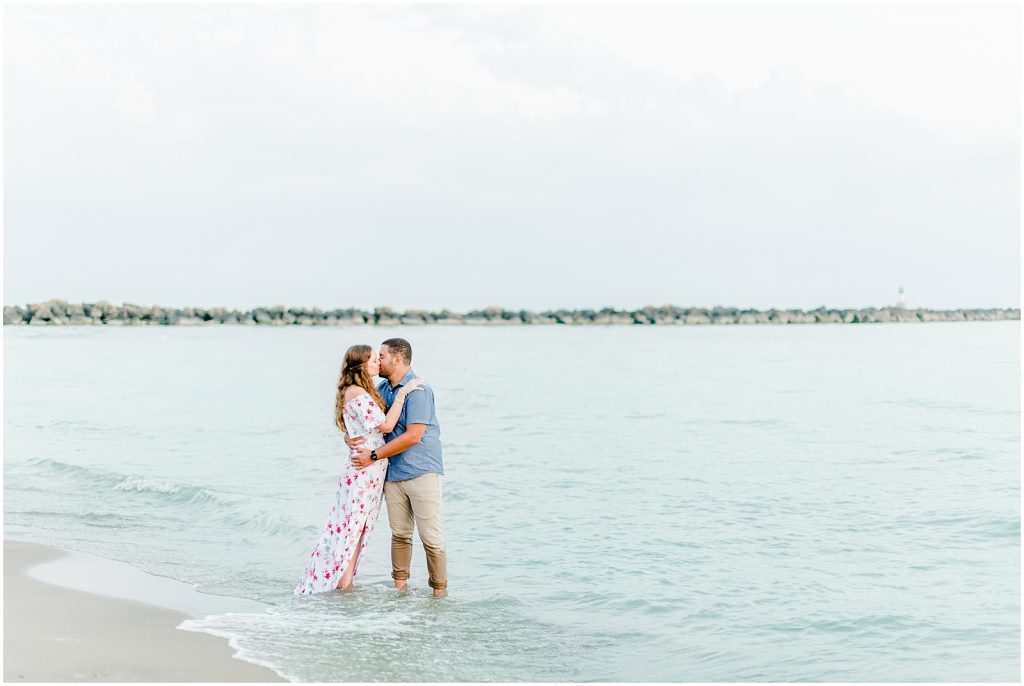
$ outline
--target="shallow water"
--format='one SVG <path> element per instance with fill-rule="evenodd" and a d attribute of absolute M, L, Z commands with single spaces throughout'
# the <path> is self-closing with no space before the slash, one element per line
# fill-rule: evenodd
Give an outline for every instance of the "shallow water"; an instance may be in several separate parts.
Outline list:
<path fill-rule="evenodd" d="M 399 681 L 1016 681 L 1020 674 L 1019 322 L 709 327 L 335 328 L 5 327 L 5 534 L 125 561 L 217 594 L 260 600 L 273 606 L 267 612 L 218 614 L 189 626 L 236 638 L 244 657 L 270 664 L 292 680 Z M 376 343 L 395 334 L 412 340 L 415 369 L 435 386 L 446 462 L 445 516 L 450 598 L 430 599 L 422 550 L 416 552 L 410 593 L 391 590 L 386 511 L 365 556 L 355 592 L 297 599 L 291 594 L 328 510 L 346 450 L 333 423 L 333 392 L 342 353 L 353 342 Z"/>

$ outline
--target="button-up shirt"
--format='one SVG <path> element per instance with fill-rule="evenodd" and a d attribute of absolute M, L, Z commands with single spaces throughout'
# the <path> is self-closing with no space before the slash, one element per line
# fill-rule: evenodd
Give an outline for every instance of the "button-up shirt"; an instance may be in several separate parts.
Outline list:
<path fill-rule="evenodd" d="M 436 415 L 434 393 L 431 387 L 426 384 L 407 395 L 398 420 L 392 432 L 386 434 L 385 439 L 389 442 L 405 433 L 409 424 L 427 424 L 423 435 L 417 443 L 400 453 L 390 456 L 386 481 L 403 481 L 429 473 L 444 474 L 440 436 L 440 428 Z M 395 386 L 387 378 L 380 382 L 377 387 L 383 399 L 390 408 L 398 391 L 417 376 L 411 368 Z"/>

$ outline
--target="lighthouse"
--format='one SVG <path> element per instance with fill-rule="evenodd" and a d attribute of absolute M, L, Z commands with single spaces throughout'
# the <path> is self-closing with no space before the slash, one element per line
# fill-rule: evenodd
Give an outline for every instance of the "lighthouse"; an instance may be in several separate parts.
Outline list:
<path fill-rule="evenodd" d="M 897 309 L 905 309 L 904 289 L 901 285 L 898 289 L 898 298 Z"/>

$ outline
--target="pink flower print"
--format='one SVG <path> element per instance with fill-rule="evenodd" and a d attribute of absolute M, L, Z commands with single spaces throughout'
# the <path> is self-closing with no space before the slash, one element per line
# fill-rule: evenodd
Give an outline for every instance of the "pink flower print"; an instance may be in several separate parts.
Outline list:
<path fill-rule="evenodd" d="M 352 479 L 351 477 L 346 480 L 347 485 L 351 485 L 352 483 Z"/>
<path fill-rule="evenodd" d="M 374 402 L 372 400 L 367 404 L 371 407 L 376 407 Z"/>
<path fill-rule="evenodd" d="M 325 579 L 329 580 L 330 578 L 330 573 L 329 571 L 325 573 Z"/>

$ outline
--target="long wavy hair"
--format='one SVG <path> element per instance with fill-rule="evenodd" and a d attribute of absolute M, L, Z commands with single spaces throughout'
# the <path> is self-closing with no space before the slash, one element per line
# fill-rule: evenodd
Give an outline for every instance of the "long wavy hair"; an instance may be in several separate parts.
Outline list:
<path fill-rule="evenodd" d="M 351 386 L 357 386 L 366 391 L 380 407 L 382 411 L 387 412 L 387 406 L 373 382 L 366 365 L 372 355 L 372 348 L 368 345 L 353 345 L 346 351 L 341 368 L 336 399 L 336 424 L 343 431 L 347 431 L 343 412 L 346 390 Z"/>

